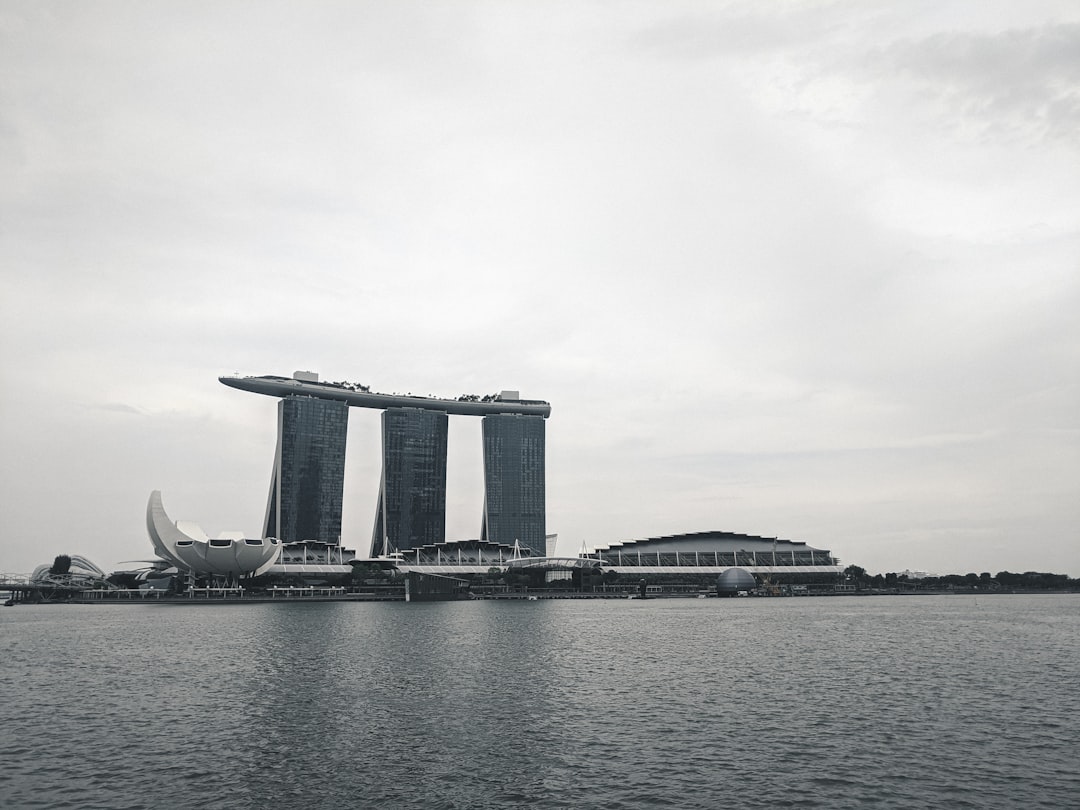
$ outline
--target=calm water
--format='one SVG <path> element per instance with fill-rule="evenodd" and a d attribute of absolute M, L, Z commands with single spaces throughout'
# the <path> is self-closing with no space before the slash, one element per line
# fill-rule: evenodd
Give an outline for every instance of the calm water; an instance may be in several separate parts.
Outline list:
<path fill-rule="evenodd" d="M 426 604 L 278 604 L 239 606 L 24 606 L 0 610 L 0 806 L 106 808 L 404 807 L 409 808 L 592 807 L 1080 807 L 1080 644 L 1080 596 L 956 596 L 781 599 L 489 602 Z"/>

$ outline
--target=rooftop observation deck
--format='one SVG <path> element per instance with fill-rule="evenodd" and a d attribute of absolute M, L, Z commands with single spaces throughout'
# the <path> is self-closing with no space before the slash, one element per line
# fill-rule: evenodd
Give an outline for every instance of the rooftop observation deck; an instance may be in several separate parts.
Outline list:
<path fill-rule="evenodd" d="M 372 392 L 367 386 L 345 382 L 330 382 L 274 376 L 222 376 L 218 380 L 227 386 L 246 391 L 277 397 L 300 395 L 345 402 L 348 406 L 379 409 L 403 407 L 438 411 L 454 415 L 482 416 L 496 414 L 516 414 L 549 417 L 551 410 L 550 404 L 540 400 L 527 400 L 507 397 L 506 393 L 483 396 L 466 395 L 456 398 L 445 398 L 407 394 Z"/>

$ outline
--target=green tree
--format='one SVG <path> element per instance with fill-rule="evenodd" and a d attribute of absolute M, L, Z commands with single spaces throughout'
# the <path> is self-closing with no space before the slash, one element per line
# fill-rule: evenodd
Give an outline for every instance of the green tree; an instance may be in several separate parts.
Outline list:
<path fill-rule="evenodd" d="M 855 565 L 850 565 L 845 568 L 843 574 L 846 580 L 848 580 L 855 584 L 861 584 L 866 580 L 867 574 L 866 570 L 862 567 Z"/>

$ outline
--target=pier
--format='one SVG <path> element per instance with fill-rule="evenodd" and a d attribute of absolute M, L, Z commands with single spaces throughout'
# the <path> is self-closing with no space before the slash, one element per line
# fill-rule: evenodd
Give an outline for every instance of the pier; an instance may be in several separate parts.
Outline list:
<path fill-rule="evenodd" d="M 65 601 L 71 599 L 74 594 L 83 592 L 85 588 L 81 586 L 31 582 L 28 575 L 16 574 L 0 574 L 0 599 L 7 606 L 25 602 L 41 603 L 57 601 Z"/>

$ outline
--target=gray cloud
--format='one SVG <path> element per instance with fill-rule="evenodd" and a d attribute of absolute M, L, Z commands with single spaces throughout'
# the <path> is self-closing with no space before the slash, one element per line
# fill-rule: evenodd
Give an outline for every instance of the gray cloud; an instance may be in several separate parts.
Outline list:
<path fill-rule="evenodd" d="M 887 80 L 888 73 L 911 85 L 912 91 L 933 103 L 943 122 L 956 129 L 975 126 L 975 137 L 987 139 L 1013 139 L 1032 144 L 1053 140 L 1074 143 L 1080 132 L 1080 24 L 1073 23 L 1007 30 L 991 34 L 950 31 L 917 40 L 900 40 L 870 54 L 866 65 Z"/>

